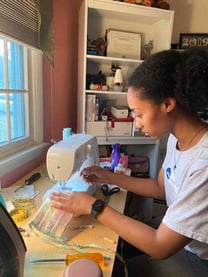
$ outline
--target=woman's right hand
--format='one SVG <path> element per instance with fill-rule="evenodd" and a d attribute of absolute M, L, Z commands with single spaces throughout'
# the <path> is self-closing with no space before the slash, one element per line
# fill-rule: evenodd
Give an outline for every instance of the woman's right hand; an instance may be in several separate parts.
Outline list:
<path fill-rule="evenodd" d="M 112 184 L 112 181 L 114 174 L 113 172 L 109 171 L 109 169 L 105 169 L 97 166 L 92 166 L 83 169 L 80 174 L 87 183 L 94 184 Z"/>

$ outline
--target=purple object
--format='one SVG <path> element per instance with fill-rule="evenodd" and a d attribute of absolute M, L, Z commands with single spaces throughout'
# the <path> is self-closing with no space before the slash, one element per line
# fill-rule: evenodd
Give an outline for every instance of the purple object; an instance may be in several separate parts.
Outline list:
<path fill-rule="evenodd" d="M 112 157 L 111 170 L 115 171 L 114 170 L 114 168 L 118 165 L 120 157 L 120 144 L 114 144 L 110 147 L 112 147 L 112 154 L 111 152 Z"/>

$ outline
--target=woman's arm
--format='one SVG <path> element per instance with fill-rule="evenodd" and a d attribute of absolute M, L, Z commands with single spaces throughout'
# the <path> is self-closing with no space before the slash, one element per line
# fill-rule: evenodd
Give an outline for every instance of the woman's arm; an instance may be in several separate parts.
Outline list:
<path fill-rule="evenodd" d="M 188 243 L 190 242 L 190 239 L 175 232 L 166 226 L 165 224 L 161 223 L 158 229 L 155 229 L 145 224 L 127 216 L 122 214 L 115 210 L 110 206 L 106 205 L 103 210 L 99 215 L 98 213 L 97 219 L 103 224 L 107 226 L 117 233 L 121 237 L 128 242 L 149 255 L 155 258 L 160 259 L 164 259 L 174 254 L 181 249 Z M 84 192 L 62 193 L 64 192 L 55 192 L 51 194 L 50 198 L 56 202 L 52 202 L 52 206 L 68 212 L 74 214 L 90 214 L 92 205 L 96 199 L 92 196 Z"/>
<path fill-rule="evenodd" d="M 169 257 L 177 252 L 185 246 L 185 245 L 192 240 L 180 234 L 175 232 L 166 226 L 165 224 L 161 223 L 158 229 L 155 229 L 141 222 L 119 213 L 110 207 L 106 206 L 103 212 L 97 216 L 98 220 L 116 232 L 121 237 L 128 242 L 144 252 L 150 256 L 157 259 L 165 259 Z"/>
<path fill-rule="evenodd" d="M 94 184 L 113 184 L 139 195 L 146 197 L 149 197 L 163 200 L 165 199 L 164 182 L 164 173 L 163 169 L 161 169 L 158 175 L 158 179 L 148 178 L 138 178 L 114 173 L 102 168 L 95 166 L 91 166 L 93 167 L 84 168 L 86 169 L 82 170 L 81 175 L 84 179 L 86 182 Z"/>

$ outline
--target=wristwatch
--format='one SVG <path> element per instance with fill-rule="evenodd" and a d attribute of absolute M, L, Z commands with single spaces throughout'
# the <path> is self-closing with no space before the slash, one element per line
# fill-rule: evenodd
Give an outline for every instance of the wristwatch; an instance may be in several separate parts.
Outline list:
<path fill-rule="evenodd" d="M 102 199 L 97 199 L 92 205 L 91 211 L 90 214 L 92 217 L 97 218 L 98 214 L 100 214 L 102 212 L 106 205 L 105 201 L 101 200 Z"/>

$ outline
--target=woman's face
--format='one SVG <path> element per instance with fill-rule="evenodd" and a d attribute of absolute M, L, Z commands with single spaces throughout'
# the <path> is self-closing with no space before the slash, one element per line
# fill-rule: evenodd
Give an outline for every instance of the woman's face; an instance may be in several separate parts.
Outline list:
<path fill-rule="evenodd" d="M 132 87 L 131 86 L 128 90 L 127 97 L 127 101 L 130 109 L 134 112 L 135 116 L 135 121 L 136 127 L 142 129 L 142 132 L 147 136 L 149 136 L 155 139 L 158 139 L 169 133 L 170 129 L 170 120 L 168 114 L 167 103 L 155 104 L 149 100 L 147 99 L 140 99 L 139 96 L 140 91 L 136 90 Z"/>

